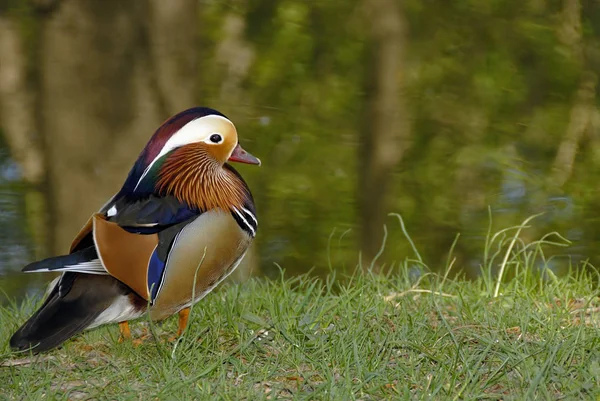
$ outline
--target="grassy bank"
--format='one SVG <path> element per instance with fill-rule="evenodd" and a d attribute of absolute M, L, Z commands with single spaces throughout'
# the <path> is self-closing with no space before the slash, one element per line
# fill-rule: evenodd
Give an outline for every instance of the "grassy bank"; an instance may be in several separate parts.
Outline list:
<path fill-rule="evenodd" d="M 560 279 L 542 268 L 544 241 L 525 245 L 516 236 L 489 237 L 483 277 L 476 281 L 465 281 L 432 274 L 414 275 L 414 267 L 420 260 L 407 261 L 386 276 L 369 274 L 339 279 L 332 274 L 326 281 L 305 277 L 270 281 L 256 278 L 240 285 L 226 285 L 204 299 L 192 312 L 191 325 L 177 344 L 165 340 L 176 331 L 176 318 L 151 327 L 143 320 L 133 324 L 134 336 L 149 328 L 152 336 L 139 346 L 119 342 L 117 325 L 99 328 L 66 343 L 61 349 L 35 357 L 10 353 L 6 343 L 10 334 L 34 308 L 31 302 L 0 309 L 1 362 L 0 375 L 1 398 L 52 399 L 263 399 L 524 399 L 591 398 L 600 396 L 600 303 L 596 275 L 590 267 L 587 273 L 572 273 Z M 496 277 L 504 265 L 504 281 L 497 287 Z M 453 268 L 451 257 L 447 270 Z"/>

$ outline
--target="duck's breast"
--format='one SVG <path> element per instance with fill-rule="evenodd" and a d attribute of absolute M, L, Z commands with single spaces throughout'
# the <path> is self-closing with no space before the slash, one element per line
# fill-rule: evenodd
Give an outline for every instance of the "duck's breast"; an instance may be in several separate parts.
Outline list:
<path fill-rule="evenodd" d="M 152 319 L 157 320 L 163 319 L 201 299 L 233 271 L 238 265 L 251 242 L 251 237 L 241 229 L 230 214 L 219 210 L 205 212 L 185 227 L 177 236 L 168 257 L 163 280 L 158 295 L 149 311 Z"/>

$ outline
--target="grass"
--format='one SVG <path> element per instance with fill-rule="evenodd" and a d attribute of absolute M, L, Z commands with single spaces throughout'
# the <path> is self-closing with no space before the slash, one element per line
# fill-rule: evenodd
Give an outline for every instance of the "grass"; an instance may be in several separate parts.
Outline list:
<path fill-rule="evenodd" d="M 104 326 L 71 340 L 60 349 L 37 356 L 10 353 L 7 343 L 10 335 L 34 309 L 34 300 L 0 309 L 0 389 L 0 399 L 222 399 L 226 400 L 297 399 L 317 400 L 440 399 L 597 399 L 600 395 L 600 302 L 597 275 L 592 267 L 574 270 L 560 278 L 547 269 L 544 248 L 566 244 L 556 233 L 526 245 L 519 237 L 526 224 L 488 236 L 481 277 L 474 282 L 452 277 L 451 270 L 456 268 L 451 255 L 443 275 L 430 274 L 419 257 L 404 262 L 385 275 L 364 274 L 338 279 L 333 271 L 324 281 L 306 276 L 278 280 L 254 279 L 244 283 L 223 286 L 198 304 L 192 313 L 190 325 L 183 338 L 172 344 L 165 340 L 176 331 L 176 318 L 151 326 L 154 337 L 136 348 L 129 342 L 119 343 L 117 325 Z M 148 327 L 148 322 L 141 320 L 133 324 L 134 335 Z"/>

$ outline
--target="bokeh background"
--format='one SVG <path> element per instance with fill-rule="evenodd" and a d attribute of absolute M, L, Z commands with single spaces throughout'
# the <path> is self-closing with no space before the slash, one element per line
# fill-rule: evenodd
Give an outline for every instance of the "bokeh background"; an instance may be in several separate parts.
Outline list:
<path fill-rule="evenodd" d="M 598 261 L 600 191 L 600 121 L 597 74 L 600 66 L 600 2 L 596 0 L 89 0 L 0 0 L 0 289 L 11 299 L 41 285 L 48 277 L 15 273 L 29 260 L 65 251 L 80 226 L 118 189 L 146 141 L 165 118 L 192 105 L 204 105 L 218 109 L 236 122 L 243 147 L 263 160 L 263 167 L 237 166 L 254 192 L 260 221 L 259 235 L 242 275 L 277 275 L 279 266 L 291 275 L 306 272 L 322 276 L 332 268 L 347 272 L 372 259 L 381 245 L 384 224 L 388 232 L 382 268 L 414 255 L 391 211 L 399 213 L 429 269 L 444 269 L 448 252 L 458 232 L 455 271 L 477 276 L 491 213 L 493 230 L 517 224 L 532 214 L 544 212 L 523 235 L 532 238 L 557 230 L 574 243 L 555 257 L 552 267 L 561 272 L 583 260 Z"/>

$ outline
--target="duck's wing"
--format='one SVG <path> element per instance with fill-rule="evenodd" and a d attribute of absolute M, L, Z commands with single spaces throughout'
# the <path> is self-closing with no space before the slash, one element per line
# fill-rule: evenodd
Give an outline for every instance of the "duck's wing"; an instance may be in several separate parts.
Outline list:
<path fill-rule="evenodd" d="M 155 234 L 169 227 L 180 223 L 199 215 L 200 211 L 191 208 L 171 195 L 162 197 L 152 195 L 139 200 L 130 200 L 125 197 L 113 198 L 101 208 L 97 215 L 103 216 L 107 220 L 115 223 L 129 232 L 140 234 Z M 93 215 L 86 223 L 71 243 L 70 253 L 93 245 Z"/>
<path fill-rule="evenodd" d="M 95 247 L 90 247 L 81 249 L 70 254 L 49 258 L 34 262 L 26 266 L 21 270 L 24 272 L 79 272 L 91 274 L 108 274 L 98 257 Z"/>
<path fill-rule="evenodd" d="M 94 214 L 75 239 L 71 248 L 71 254 L 47 259 L 30 264 L 23 269 L 27 272 L 48 271 L 74 272 L 93 274 L 109 274 L 124 283 L 144 299 L 151 302 L 156 298 L 163 278 L 165 266 L 169 252 L 178 234 L 185 226 L 198 217 L 200 213 L 187 207 L 173 197 L 152 197 L 134 202 L 118 201 L 105 206 L 106 211 Z"/>

